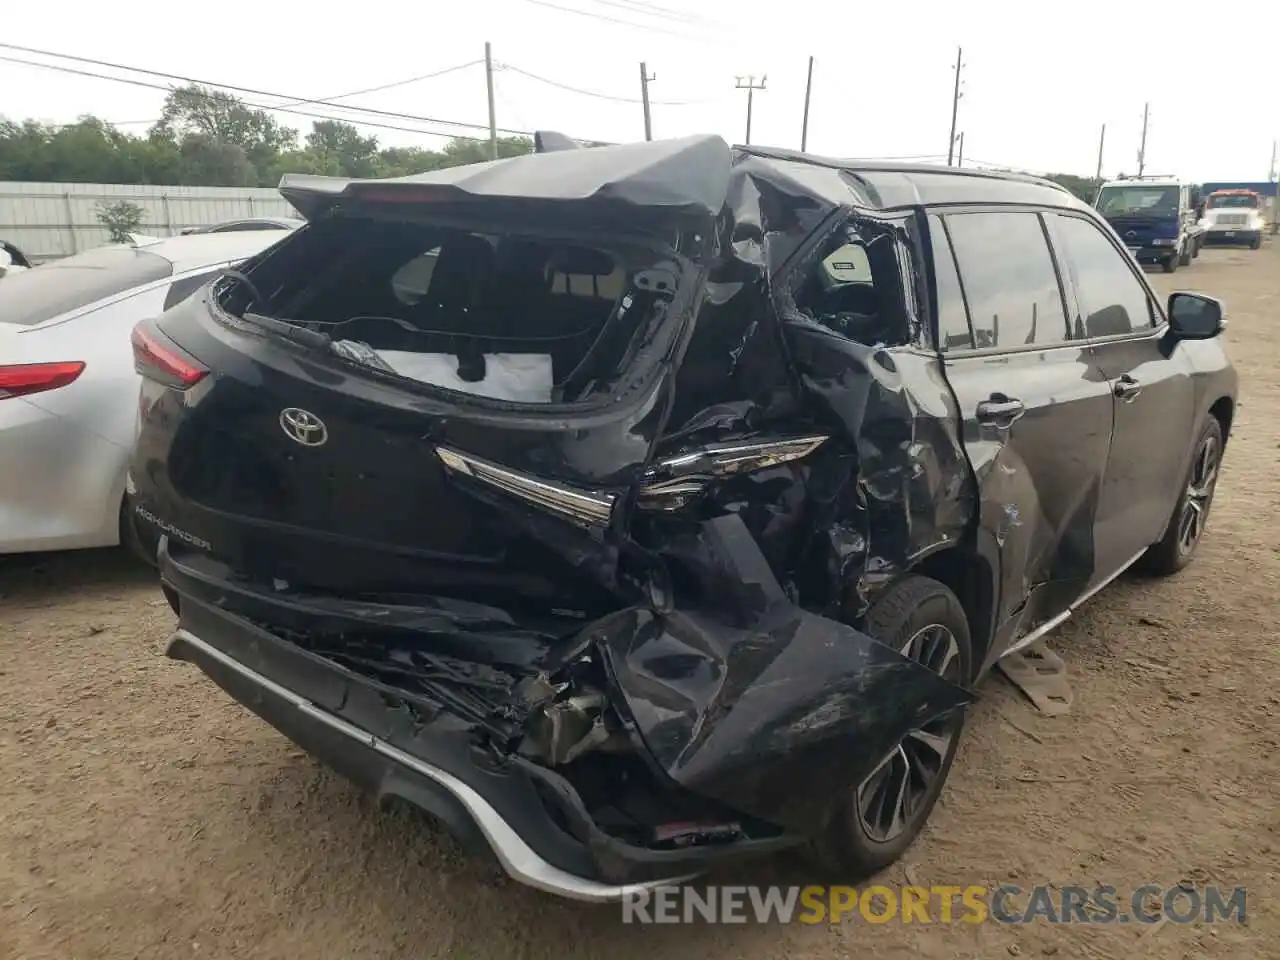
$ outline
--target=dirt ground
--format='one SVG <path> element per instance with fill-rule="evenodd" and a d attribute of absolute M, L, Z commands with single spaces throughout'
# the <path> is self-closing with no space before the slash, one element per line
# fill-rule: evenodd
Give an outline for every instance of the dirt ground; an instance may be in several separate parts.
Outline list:
<path fill-rule="evenodd" d="M 623 927 L 618 909 L 562 902 L 513 884 L 469 859 L 426 818 L 404 810 L 380 810 L 225 696 L 196 669 L 161 657 L 174 620 L 148 576 L 111 552 L 21 559 L 0 566 L 0 958 L 518 958 L 554 957 L 827 958 L 860 953 L 880 957 L 1232 958 L 1277 957 L 1280 826 L 1280 660 L 1273 626 L 1280 590 L 1280 376 L 1280 244 L 1257 251 L 1206 251 L 1193 266 L 1170 276 L 1151 274 L 1159 291 L 1190 287 L 1225 298 L 1229 309 L 1228 345 L 1242 376 L 1242 400 L 1206 542 L 1192 568 L 1164 582 L 1122 577 L 1051 640 L 1069 664 L 1076 704 L 1066 717 L 1044 717 L 998 675 L 986 682 L 946 793 L 925 835 L 883 882 L 931 884 L 1110 884 L 1125 892 L 1147 883 L 1247 886 L 1249 925 L 1053 926 L 869 924 L 855 916 L 843 925 Z M 799 865 L 778 861 L 720 882 L 811 882 Z"/>

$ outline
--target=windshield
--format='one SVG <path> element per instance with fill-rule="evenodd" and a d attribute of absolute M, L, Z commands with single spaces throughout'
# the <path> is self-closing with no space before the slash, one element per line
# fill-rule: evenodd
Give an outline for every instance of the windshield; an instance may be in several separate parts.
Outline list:
<path fill-rule="evenodd" d="M 151 253 L 124 245 L 102 247 L 6 276 L 0 287 L 0 323 L 28 326 L 37 324 L 139 286 L 168 277 L 172 272 L 171 261 Z"/>
<path fill-rule="evenodd" d="M 1140 186 L 1106 186 L 1099 192 L 1098 209 L 1104 216 L 1117 215 L 1144 215 L 1161 216 L 1177 214 L 1179 207 L 1179 186 Z"/>
<path fill-rule="evenodd" d="M 1211 195 L 1208 199 L 1208 207 L 1212 209 L 1227 208 L 1238 208 L 1255 209 L 1259 207 L 1257 195 L 1235 195 L 1215 196 Z"/>

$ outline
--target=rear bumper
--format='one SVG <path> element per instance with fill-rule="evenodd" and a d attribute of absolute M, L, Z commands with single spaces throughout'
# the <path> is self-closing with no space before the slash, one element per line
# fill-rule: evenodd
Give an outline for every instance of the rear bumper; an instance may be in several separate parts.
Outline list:
<path fill-rule="evenodd" d="M 1219 228 L 1210 228 L 1205 235 L 1205 242 L 1209 244 L 1247 244 L 1255 242 L 1261 237 L 1263 231 L 1257 230 L 1223 227 Z"/>
<path fill-rule="evenodd" d="M 233 697 L 307 752 L 380 798 L 396 796 L 435 816 L 471 850 L 491 853 L 506 872 L 519 882 L 568 898 L 593 902 L 619 901 L 631 891 L 690 879 L 715 863 L 763 854 L 796 842 L 790 839 L 743 841 L 730 845 L 678 850 L 653 850 L 630 845 L 598 829 L 570 784 L 556 774 L 520 757 L 500 757 L 478 746 L 474 725 L 445 711 L 432 708 L 311 653 L 201 599 L 162 540 L 159 559 L 166 594 L 179 611 L 180 623 L 168 646 L 167 656 L 193 663 Z"/>
<path fill-rule="evenodd" d="M 607 902 L 621 899 L 631 890 L 688 879 L 695 874 L 632 884 L 615 884 L 577 875 L 554 865 L 539 855 L 485 797 L 455 776 L 316 706 L 310 701 L 252 669 L 188 631 L 179 629 L 170 640 L 167 655 L 199 666 L 217 684 L 299 746 L 351 780 L 383 796 L 396 795 L 438 818 L 473 853 L 491 852 L 509 875 L 527 885 L 562 896 L 588 902 Z"/>

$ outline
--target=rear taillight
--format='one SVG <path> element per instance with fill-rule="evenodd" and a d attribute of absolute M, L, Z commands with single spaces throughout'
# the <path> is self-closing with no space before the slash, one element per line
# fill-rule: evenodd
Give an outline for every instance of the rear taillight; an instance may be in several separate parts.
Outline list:
<path fill-rule="evenodd" d="M 144 377 L 174 388 L 183 389 L 189 388 L 207 376 L 209 371 L 144 321 L 133 328 L 131 336 L 135 370 Z"/>
<path fill-rule="evenodd" d="M 85 363 L 81 361 L 54 362 L 8 365 L 0 365 L 0 400 L 54 390 L 74 382 L 85 369 Z"/>

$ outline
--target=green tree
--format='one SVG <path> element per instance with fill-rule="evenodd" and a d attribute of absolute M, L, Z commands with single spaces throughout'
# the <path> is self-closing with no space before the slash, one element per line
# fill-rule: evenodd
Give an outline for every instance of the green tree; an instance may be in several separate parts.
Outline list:
<path fill-rule="evenodd" d="M 267 111 L 249 107 L 232 94 L 205 88 L 193 84 L 172 90 L 166 98 L 161 119 L 153 129 L 153 136 L 172 139 L 179 143 L 193 135 L 202 135 L 215 141 L 239 147 L 257 172 L 265 173 L 282 153 L 295 148 L 297 141 L 297 130 L 281 126 Z"/>
<path fill-rule="evenodd" d="M 327 120 L 314 122 L 312 132 L 306 136 L 306 151 L 314 156 L 327 168 L 336 168 L 340 175 L 354 177 L 371 177 L 376 175 L 379 148 L 377 137 L 362 137 L 355 126 L 344 122 Z"/>
<path fill-rule="evenodd" d="M 96 218 L 108 231 L 110 242 L 117 243 L 126 243 L 131 241 L 131 234 L 136 233 L 144 221 L 144 212 L 142 208 L 127 199 L 111 203 L 101 202 L 97 205 Z"/>
<path fill-rule="evenodd" d="M 70 125 L 51 125 L 0 118 L 0 180 L 239 186 L 276 186 L 285 172 L 357 177 L 396 177 L 489 160 L 488 140 L 454 138 L 438 150 L 415 147 L 380 147 L 376 137 L 363 137 L 355 125 L 339 121 L 317 121 L 301 146 L 294 130 L 279 125 L 266 111 L 248 107 L 232 95 L 191 85 L 172 91 L 166 99 L 163 118 L 142 137 L 125 133 L 97 117 L 85 116 Z M 532 140 L 522 137 L 503 137 L 498 140 L 499 156 L 510 157 L 533 152 Z"/>
<path fill-rule="evenodd" d="M 1092 205 L 1102 181 L 1095 178 L 1089 178 L 1068 174 L 1055 173 L 1048 174 L 1046 178 L 1064 187 L 1085 203 Z"/>
<path fill-rule="evenodd" d="M 258 184 L 259 173 L 240 145 L 224 142 L 200 132 L 186 135 L 179 147 L 181 162 L 178 183 L 190 185 L 225 186 L 254 186 Z"/>

